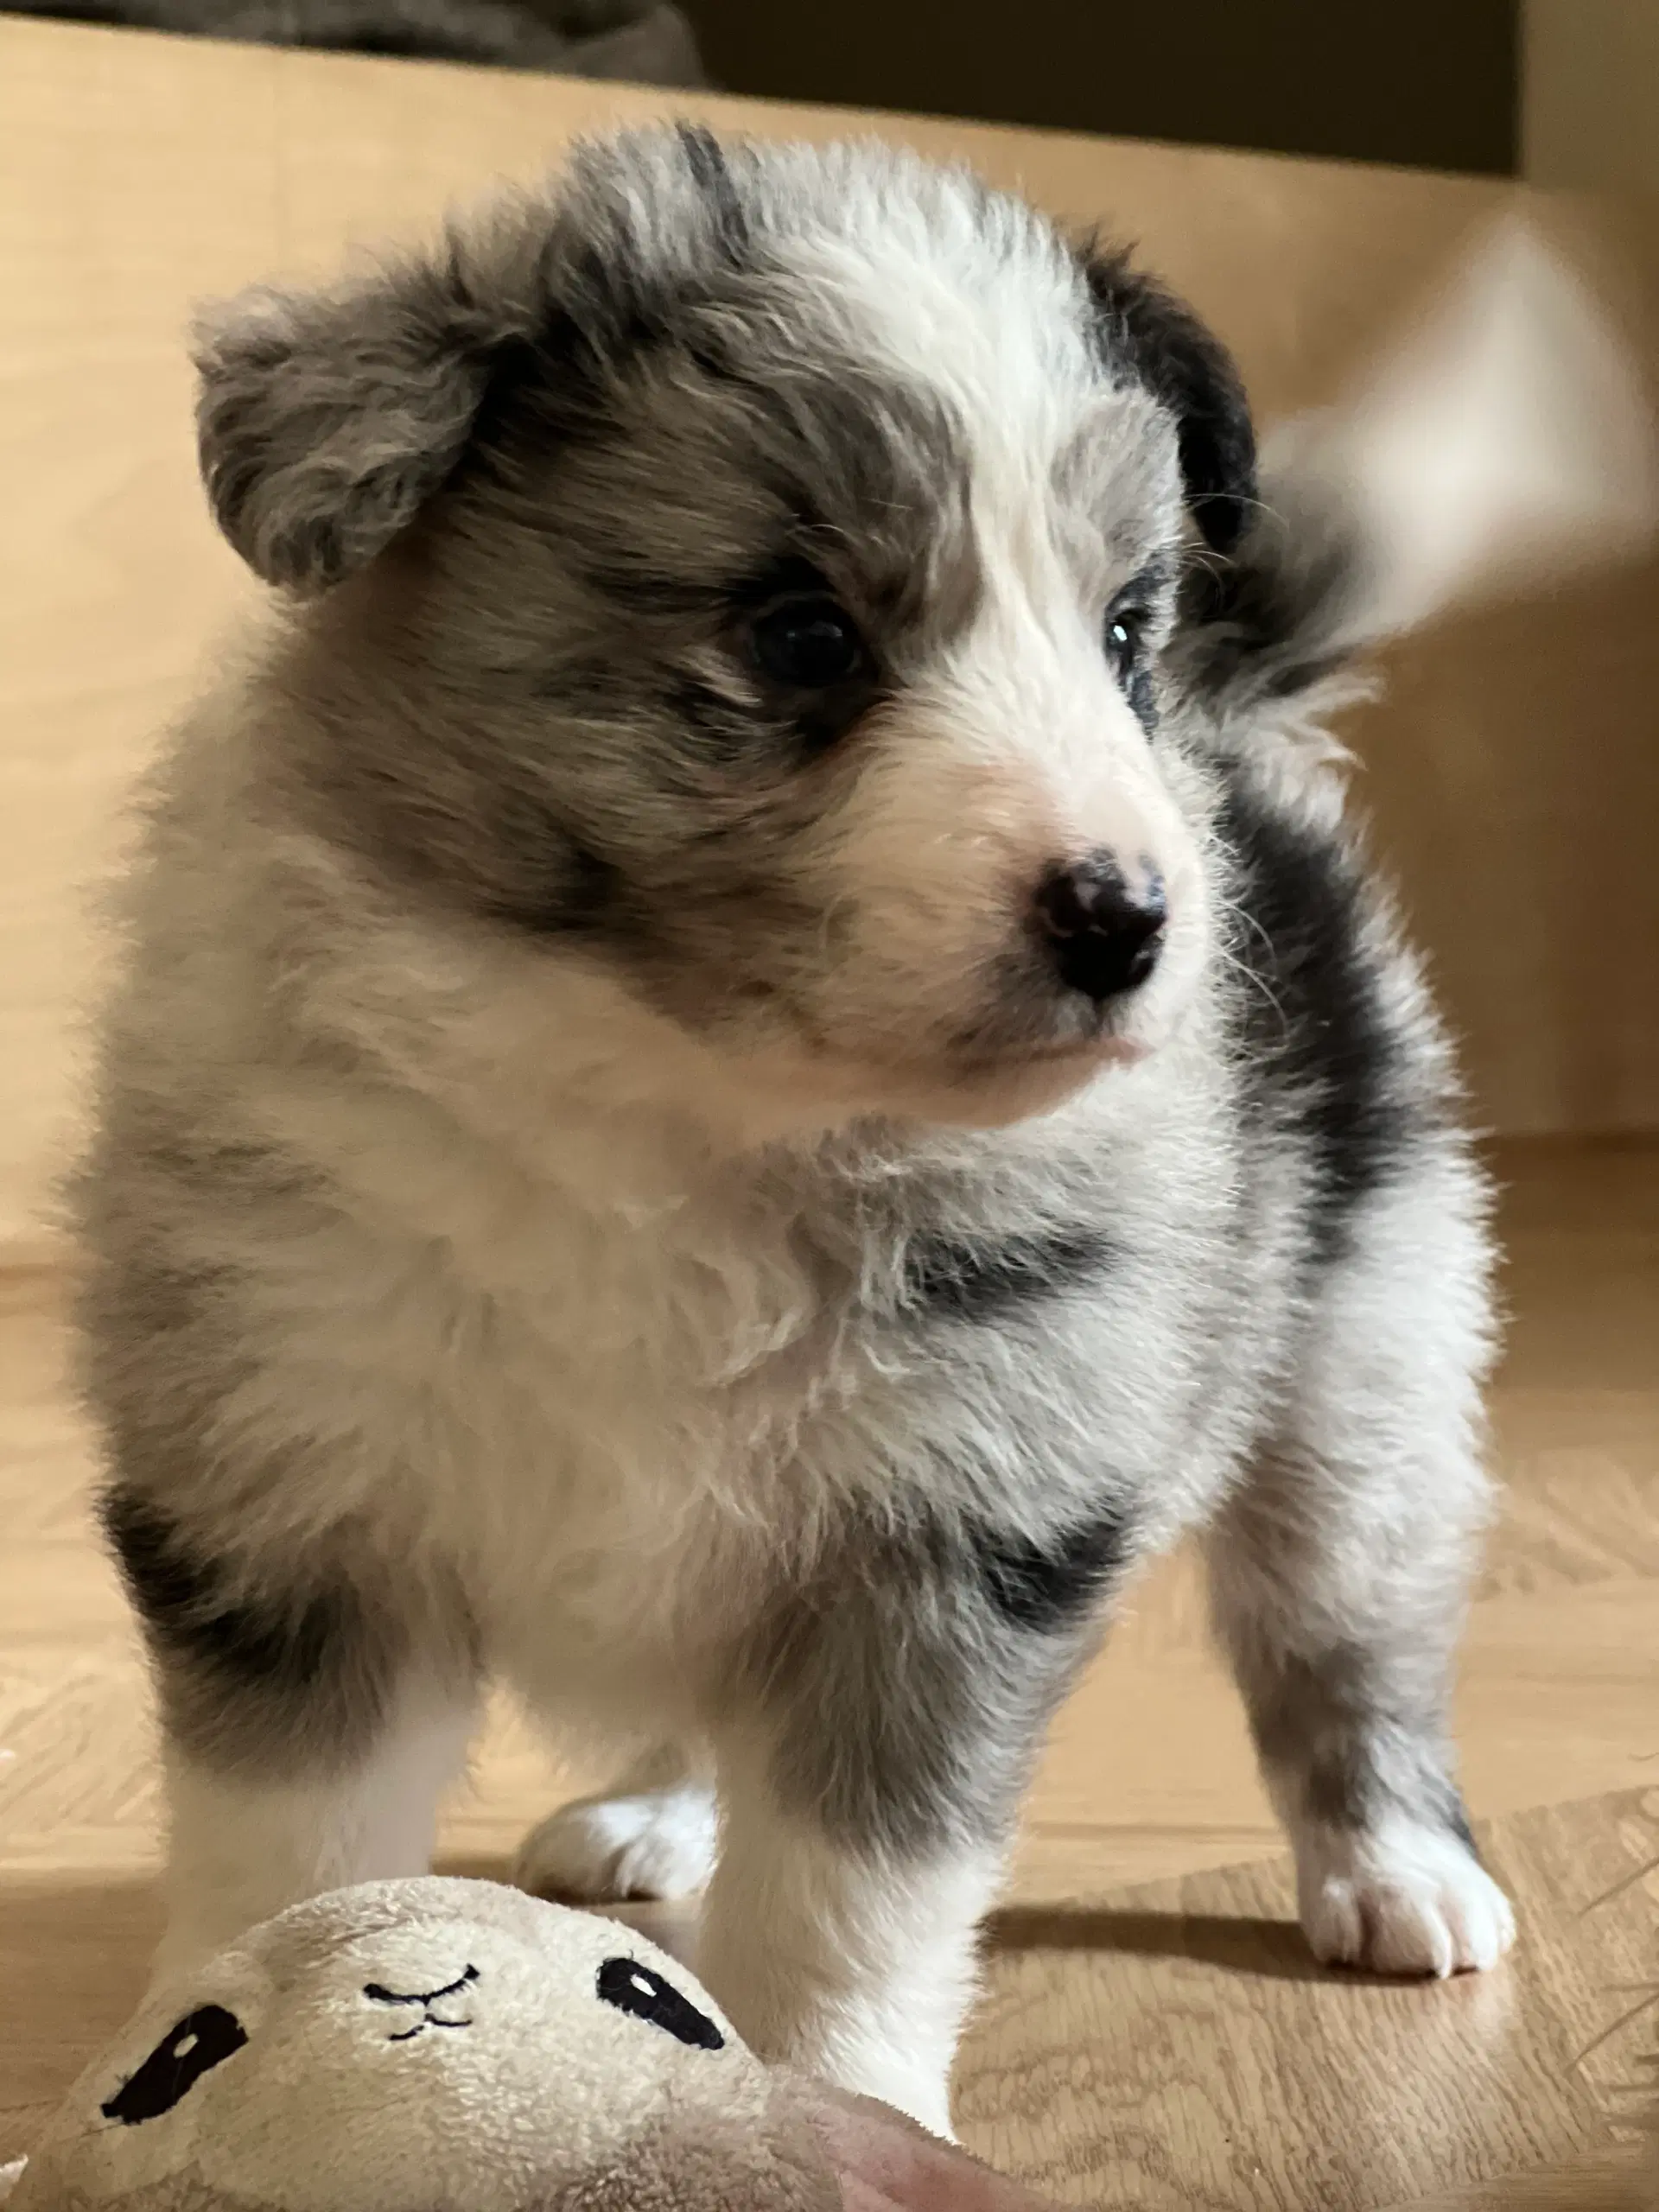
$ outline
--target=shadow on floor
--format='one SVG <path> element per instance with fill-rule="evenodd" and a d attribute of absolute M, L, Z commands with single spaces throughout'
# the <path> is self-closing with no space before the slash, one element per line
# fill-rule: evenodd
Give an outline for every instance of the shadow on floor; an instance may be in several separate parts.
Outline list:
<path fill-rule="evenodd" d="M 1261 1917 L 1111 1910 L 1063 1905 L 1008 1906 L 992 1913 L 985 1926 L 986 1948 L 993 1955 L 1030 1951 L 1080 1951 L 1193 1961 L 1243 1976 L 1308 1982 L 1338 1979 L 1313 1959 L 1296 1922 Z"/>
<path fill-rule="evenodd" d="M 992 1955 L 1049 1950 L 1186 1960 L 1239 1975 L 1307 1982 L 1347 1979 L 1323 1968 L 1313 1959 L 1296 1922 L 1257 1916 L 1166 1913 L 1055 1904 L 1006 1906 L 992 1913 L 984 1926 L 985 1948 Z M 683 1902 L 674 1905 L 648 1904 L 603 1907 L 607 1916 L 625 1920 L 677 1955 L 686 1956 L 686 1929 L 696 1910 Z M 510 1878 L 510 1864 L 504 1857 L 453 1853 L 441 1856 L 435 1872 L 503 1882 Z"/>

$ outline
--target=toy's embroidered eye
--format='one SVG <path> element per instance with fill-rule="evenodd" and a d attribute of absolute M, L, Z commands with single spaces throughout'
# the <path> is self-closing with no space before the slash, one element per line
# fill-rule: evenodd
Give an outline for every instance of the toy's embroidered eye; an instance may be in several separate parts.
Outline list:
<path fill-rule="evenodd" d="M 664 1977 L 647 1966 L 625 1956 L 606 1960 L 598 1969 L 597 1993 L 600 1998 L 626 2013 L 663 2029 L 687 2045 L 713 2051 L 724 2048 L 725 2038 L 715 2023 L 696 2007 Z"/>
<path fill-rule="evenodd" d="M 105 2117 L 124 2125 L 133 2125 L 159 2117 L 177 2106 L 198 2081 L 245 2045 L 249 2037 L 234 2015 L 223 2007 L 210 2004 L 194 2012 L 179 2023 L 100 2110 Z"/>

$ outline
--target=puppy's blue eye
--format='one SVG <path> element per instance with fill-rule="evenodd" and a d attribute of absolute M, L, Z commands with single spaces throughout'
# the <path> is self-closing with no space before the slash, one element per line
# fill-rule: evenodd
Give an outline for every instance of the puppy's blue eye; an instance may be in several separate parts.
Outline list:
<path fill-rule="evenodd" d="M 868 653 L 861 632 L 852 617 L 830 596 L 816 594 L 783 601 L 758 616 L 750 627 L 750 645 L 754 662 L 762 674 L 777 684 L 800 690 L 824 690 L 843 684 L 865 671 Z"/>
<path fill-rule="evenodd" d="M 1146 609 L 1132 607 L 1116 607 L 1108 612 L 1104 632 L 1104 645 L 1107 658 L 1120 681 L 1127 681 L 1140 658 L 1147 618 Z"/>

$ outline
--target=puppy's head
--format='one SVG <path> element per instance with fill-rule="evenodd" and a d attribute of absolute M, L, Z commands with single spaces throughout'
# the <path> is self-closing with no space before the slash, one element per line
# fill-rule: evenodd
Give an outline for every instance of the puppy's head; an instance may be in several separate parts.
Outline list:
<path fill-rule="evenodd" d="M 335 833 L 399 882 L 603 976 L 633 1003 L 697 1036 L 739 1082 L 829 1107 L 975 1122 L 1051 1105 L 1106 1063 L 1154 1050 L 1178 1022 L 1205 962 L 1209 926 L 1203 874 L 1161 664 L 1184 563 L 1230 550 L 1253 493 L 1254 442 L 1229 359 L 1188 314 L 1118 258 L 1074 247 L 1027 207 L 877 149 L 726 148 L 687 130 L 588 149 L 554 194 L 452 231 L 444 251 L 319 296 L 253 295 L 208 325 L 201 344 L 203 466 L 221 527 L 263 577 L 318 601 L 306 614 L 312 785 Z"/>

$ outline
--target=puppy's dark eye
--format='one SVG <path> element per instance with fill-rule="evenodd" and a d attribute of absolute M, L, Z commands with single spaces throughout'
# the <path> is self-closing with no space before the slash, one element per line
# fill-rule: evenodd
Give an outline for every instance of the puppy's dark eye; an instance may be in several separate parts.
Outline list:
<path fill-rule="evenodd" d="M 178 2105 L 200 2079 L 245 2045 L 249 2038 L 235 2016 L 224 2007 L 209 2004 L 182 2018 L 114 2095 L 99 2108 L 105 2117 L 127 2126 L 158 2118 Z"/>
<path fill-rule="evenodd" d="M 868 658 L 863 639 L 851 615 L 827 594 L 789 598 L 756 616 L 749 631 L 750 650 L 757 667 L 772 682 L 797 690 L 824 690 L 847 683 L 864 671 Z"/>
<path fill-rule="evenodd" d="M 1108 611 L 1104 629 L 1105 654 L 1120 682 L 1127 683 L 1141 659 L 1148 619 L 1147 609 L 1135 604 L 1116 605 Z"/>
<path fill-rule="evenodd" d="M 724 2048 L 725 2038 L 715 2024 L 661 1975 L 639 1961 L 624 1956 L 605 1960 L 597 1974 L 598 1997 L 626 2013 L 662 2029 L 686 2045 L 714 2051 Z"/>

